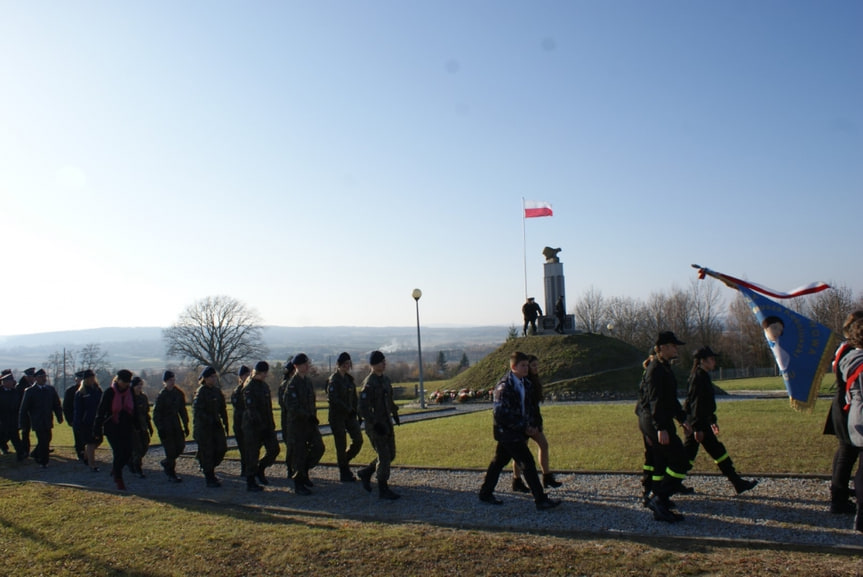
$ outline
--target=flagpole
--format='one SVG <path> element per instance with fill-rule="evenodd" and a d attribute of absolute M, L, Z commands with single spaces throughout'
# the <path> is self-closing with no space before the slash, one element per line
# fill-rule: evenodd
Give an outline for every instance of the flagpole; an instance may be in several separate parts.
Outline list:
<path fill-rule="evenodd" d="M 524 287 L 525 299 L 527 299 L 527 281 L 526 248 L 526 228 L 525 221 L 526 223 L 525 210 L 525 200 L 522 196 L 522 209 L 523 239 L 523 256 L 524 278 Z"/>

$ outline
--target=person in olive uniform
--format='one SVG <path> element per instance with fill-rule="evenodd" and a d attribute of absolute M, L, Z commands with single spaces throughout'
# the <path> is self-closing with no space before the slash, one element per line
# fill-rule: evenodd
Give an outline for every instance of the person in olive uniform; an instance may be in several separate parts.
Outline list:
<path fill-rule="evenodd" d="M 78 458 L 82 462 L 86 462 L 84 454 L 84 444 L 78 431 L 74 426 L 74 400 L 83 378 L 84 371 L 79 371 L 74 374 L 75 380 L 74 385 L 68 387 L 65 391 L 62 406 L 64 417 L 67 425 L 73 429 L 73 439 L 75 452 Z"/>
<path fill-rule="evenodd" d="M 290 357 L 285 364 L 283 373 L 283 377 L 278 390 L 278 403 L 280 407 L 280 423 L 282 434 L 282 440 L 285 445 L 286 454 L 285 459 L 286 470 L 288 479 L 292 479 L 294 475 L 293 464 L 293 440 L 290 434 L 290 428 L 288 420 L 288 412 L 285 394 L 287 390 L 288 383 L 296 371 L 292 361 L 293 357 Z"/>
<path fill-rule="evenodd" d="M 96 374 L 92 370 L 88 369 L 82 373 L 82 381 L 75 395 L 73 420 L 75 429 L 84 444 L 84 450 L 85 462 L 94 473 L 99 471 L 95 458 L 95 452 L 101 441 L 94 436 L 94 427 L 102 395 L 102 391 L 96 379 Z"/>
<path fill-rule="evenodd" d="M 686 434 L 691 432 L 686 413 L 678 401 L 676 380 L 670 364 L 678 355 L 678 347 L 684 344 L 669 330 L 658 335 L 654 348 L 655 355 L 646 368 L 640 387 L 637 413 L 645 447 L 653 456 L 654 475 L 662 475 L 661 480 L 652 482 L 652 490 L 645 500 L 645 505 L 652 510 L 656 521 L 675 522 L 683 520 L 683 516 L 671 510 L 670 496 L 680 490 L 689 468 L 689 462 L 682 442 L 678 436 L 674 424 L 675 419 L 682 425 Z"/>
<path fill-rule="evenodd" d="M 56 389 L 47 382 L 47 375 L 43 368 L 35 372 L 35 383 L 26 389 L 23 396 L 19 413 L 19 427 L 23 430 L 28 426 L 36 433 L 37 445 L 33 452 L 33 459 L 44 468 L 48 465 L 54 420 L 55 416 L 58 423 L 63 423 L 63 415 L 61 403 Z"/>
<path fill-rule="evenodd" d="M 189 420 L 185 395 L 181 389 L 176 386 L 176 376 L 172 371 L 166 370 L 163 375 L 163 387 L 156 399 L 153 409 L 153 421 L 158 432 L 166 456 L 160 463 L 169 481 L 176 483 L 183 481 L 176 474 L 175 468 L 176 460 L 183 452 L 185 448 L 185 440 L 189 433 Z"/>
<path fill-rule="evenodd" d="M 132 373 L 125 369 L 118 371 L 111 384 L 102 395 L 94 424 L 94 438 L 101 439 L 103 435 L 107 438 L 113 453 L 112 475 L 119 490 L 126 490 L 123 475 L 123 469 L 131 460 L 134 426 L 134 403 L 131 389 Z"/>
<path fill-rule="evenodd" d="M 244 404 L 242 392 L 243 387 L 251 372 L 248 366 L 242 365 L 238 371 L 237 376 L 238 382 L 231 395 L 230 401 L 233 407 L 233 427 L 237 448 L 240 454 L 240 462 L 244 463 L 245 444 L 243 427 L 242 424 L 244 408 Z"/>
<path fill-rule="evenodd" d="M 352 361 L 350 355 L 346 352 L 342 352 L 337 359 L 337 369 L 329 378 L 327 384 L 328 405 L 329 409 L 328 418 L 332 433 L 336 452 L 341 482 L 355 482 L 356 478 L 349 468 L 350 461 L 360 452 L 363 443 L 362 432 L 358 414 L 358 402 L 355 382 L 350 372 L 352 368 Z M 349 434 L 352 444 L 347 448 L 346 438 Z"/>
<path fill-rule="evenodd" d="M 204 473 L 207 487 L 212 488 L 221 487 L 221 481 L 215 476 L 215 469 L 222 461 L 227 451 L 227 436 L 229 429 L 225 398 L 218 384 L 218 375 L 213 367 L 206 367 L 200 375 L 199 384 L 193 400 L 193 437 L 198 445 L 197 458 Z"/>
<path fill-rule="evenodd" d="M 717 354 L 707 345 L 696 351 L 690 376 L 687 397 L 684 403 L 684 407 L 691 430 L 685 437 L 684 447 L 686 451 L 690 466 L 694 465 L 700 444 L 709 453 L 720 470 L 730 481 L 738 494 L 750 490 L 758 484 L 758 480 L 746 480 L 739 476 L 723 443 L 718 440 L 719 428 L 717 423 L 714 387 L 709 372 L 715 369 Z"/>
<path fill-rule="evenodd" d="M 261 485 L 269 485 L 265 473 L 267 468 L 275 462 L 280 450 L 276 434 L 271 393 L 266 379 L 270 367 L 266 361 L 260 361 L 255 366 L 250 378 L 244 384 L 242 392 L 244 411 L 242 419 L 243 437 L 245 444 L 242 463 L 244 475 L 247 481 L 247 490 L 257 492 L 262 491 Z M 265 449 L 265 456 L 259 460 L 261 446 Z"/>
<path fill-rule="evenodd" d="M 359 471 L 358 475 L 365 490 L 371 492 L 371 476 L 376 473 L 378 483 L 379 499 L 397 500 L 400 496 L 391 490 L 388 485 L 391 464 L 396 455 L 396 447 L 393 424 L 400 425 L 398 409 L 394 402 L 391 381 L 384 373 L 386 369 L 385 355 L 379 351 L 373 351 L 370 355 L 369 362 L 371 370 L 363 382 L 359 396 L 358 409 L 365 423 L 366 433 L 377 456 L 371 463 Z"/>
<path fill-rule="evenodd" d="M 132 379 L 131 387 L 133 392 L 134 409 L 134 419 L 133 446 L 132 457 L 129 464 L 131 472 L 139 478 L 146 478 L 143 469 L 143 459 L 149 449 L 150 441 L 153 431 L 153 427 L 151 419 L 149 399 L 143 391 L 143 380 L 137 376 Z"/>
<path fill-rule="evenodd" d="M 312 494 L 309 490 L 313 485 L 309 478 L 309 471 L 319 463 L 325 449 L 318 425 L 319 421 L 316 415 L 316 399 L 313 386 L 308 376 L 312 363 L 306 354 L 300 353 L 294 357 L 293 362 L 296 372 L 289 381 L 284 393 L 289 435 L 292 441 L 292 455 L 295 492 L 301 495 Z"/>
<path fill-rule="evenodd" d="M 8 450 L 8 443 L 11 442 L 18 458 L 22 460 L 23 446 L 19 434 L 19 416 L 20 396 L 15 387 L 15 380 L 11 369 L 4 369 L 0 375 L 0 444 L 4 449 L 4 455 Z"/>
<path fill-rule="evenodd" d="M 20 404 L 23 399 L 24 391 L 29 387 L 35 383 L 35 379 L 36 367 L 26 368 L 18 381 L 15 387 L 18 394 L 19 402 L 18 411 L 20 415 Z M 20 423 L 20 435 L 22 451 L 18 454 L 18 460 L 24 460 L 30 456 L 31 446 L 31 440 L 30 436 L 31 428 L 29 422 Z"/>

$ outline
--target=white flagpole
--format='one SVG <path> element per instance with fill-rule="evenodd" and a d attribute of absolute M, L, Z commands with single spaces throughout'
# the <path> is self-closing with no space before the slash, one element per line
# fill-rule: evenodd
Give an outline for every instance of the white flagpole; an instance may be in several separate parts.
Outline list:
<path fill-rule="evenodd" d="M 525 200 L 522 196 L 522 208 L 523 234 L 523 256 L 524 278 L 524 285 L 525 301 L 527 298 L 527 275 L 526 252 L 526 228 L 525 221 L 526 223 L 525 212 Z"/>

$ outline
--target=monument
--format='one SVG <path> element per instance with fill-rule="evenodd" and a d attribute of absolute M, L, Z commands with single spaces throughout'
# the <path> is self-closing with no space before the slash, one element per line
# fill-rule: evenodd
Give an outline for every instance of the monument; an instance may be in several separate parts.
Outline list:
<path fill-rule="evenodd" d="M 563 265 L 557 255 L 562 249 L 545 246 L 542 253 L 545 258 L 544 269 L 544 286 L 545 292 L 544 309 L 545 315 L 541 319 L 541 325 L 543 330 L 555 328 L 554 309 L 559 297 L 563 299 L 564 310 L 566 310 L 565 283 Z M 574 327 L 574 315 L 566 314 L 564 325 L 564 331 L 572 331 Z"/>

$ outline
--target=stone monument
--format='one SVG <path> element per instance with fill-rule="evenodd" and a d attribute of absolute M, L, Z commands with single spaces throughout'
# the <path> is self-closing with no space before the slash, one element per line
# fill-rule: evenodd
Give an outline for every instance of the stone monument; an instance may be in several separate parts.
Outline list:
<path fill-rule="evenodd" d="M 557 255 L 562 249 L 545 246 L 542 253 L 545 258 L 544 269 L 544 286 L 545 292 L 544 309 L 545 315 L 541 320 L 543 329 L 554 329 L 555 323 L 554 310 L 558 297 L 563 297 L 564 310 L 566 310 L 565 283 L 563 265 Z M 574 316 L 567 314 L 563 329 L 570 332 L 574 327 Z"/>

